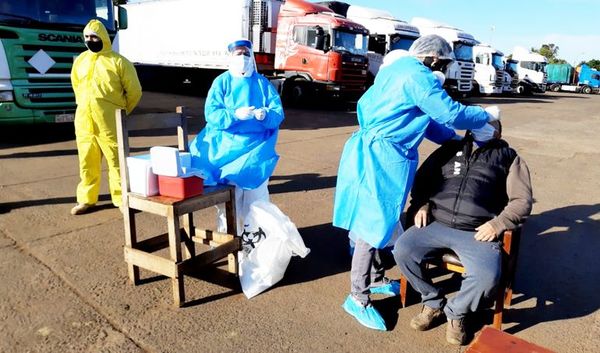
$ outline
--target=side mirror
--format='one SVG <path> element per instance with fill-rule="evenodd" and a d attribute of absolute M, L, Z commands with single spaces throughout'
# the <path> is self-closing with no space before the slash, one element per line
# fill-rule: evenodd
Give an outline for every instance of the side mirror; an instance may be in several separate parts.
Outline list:
<path fill-rule="evenodd" d="M 330 39 L 331 37 L 329 33 L 327 33 L 323 35 L 323 46 L 321 50 L 322 50 L 325 52 L 327 52 L 331 50 L 331 44 Z"/>
<path fill-rule="evenodd" d="M 118 6 L 118 28 L 122 30 L 123 30 L 128 28 L 128 22 L 127 11 L 124 7 Z"/>
<path fill-rule="evenodd" d="M 325 44 L 325 35 L 323 34 L 317 34 L 316 38 L 316 42 L 315 47 L 317 50 L 324 50 Z"/>

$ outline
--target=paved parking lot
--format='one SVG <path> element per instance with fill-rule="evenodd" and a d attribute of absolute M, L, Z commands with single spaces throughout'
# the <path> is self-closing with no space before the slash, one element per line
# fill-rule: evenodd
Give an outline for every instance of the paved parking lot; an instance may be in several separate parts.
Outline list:
<path fill-rule="evenodd" d="M 75 201 L 75 188 L 78 181 L 77 154 L 72 132 L 67 126 L 2 128 L 0 135 L 0 335 L 0 352 L 437 352 L 459 352 L 465 350 L 445 344 L 443 325 L 425 333 L 412 332 L 407 323 L 420 308 L 416 303 L 401 309 L 397 298 L 376 298 L 375 305 L 384 312 L 389 332 L 377 332 L 361 327 L 340 308 L 349 288 L 349 258 L 345 234 L 330 225 L 338 161 L 344 143 L 357 125 L 354 111 L 313 109 L 301 110 L 287 109 L 277 148 L 281 158 L 270 184 L 271 199 L 295 222 L 311 252 L 306 259 L 293 259 L 283 281 L 272 289 L 248 301 L 241 292 L 236 280 L 217 269 L 185 278 L 189 306 L 177 310 L 171 306 L 171 281 L 142 271 L 143 284 L 134 288 L 128 281 L 123 255 L 123 226 L 120 212 L 110 205 L 105 179 L 99 209 L 91 214 L 75 217 L 68 214 Z M 485 105 L 498 104 L 503 112 L 504 136 L 527 162 L 532 172 L 535 201 L 533 213 L 525 226 L 518 266 L 514 305 L 506 311 L 504 328 L 511 334 L 559 352 L 596 352 L 600 346 L 600 268 L 597 255 L 600 248 L 600 95 L 552 94 L 520 98 L 476 98 L 468 102 Z M 146 91 L 138 112 L 169 111 L 179 104 L 192 108 L 194 134 L 202 125 L 203 98 Z M 175 144 L 169 135 L 135 136 L 133 146 L 142 151 L 152 146 Z M 167 227 L 160 219 L 143 215 L 139 223 L 143 233 L 150 234 Z M 492 321 L 490 311 L 470 322 L 475 328 Z M 426 141 L 419 150 L 423 160 L 436 146 Z M 212 225 L 212 212 L 203 212 L 198 221 L 203 224 Z M 391 278 L 399 275 L 395 268 L 390 271 Z"/>

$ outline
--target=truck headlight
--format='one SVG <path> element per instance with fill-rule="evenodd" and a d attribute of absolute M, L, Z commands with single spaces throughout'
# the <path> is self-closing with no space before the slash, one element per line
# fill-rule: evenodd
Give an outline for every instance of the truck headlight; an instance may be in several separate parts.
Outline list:
<path fill-rule="evenodd" d="M 0 102 L 11 102 L 14 100 L 13 93 L 12 91 L 0 91 Z"/>

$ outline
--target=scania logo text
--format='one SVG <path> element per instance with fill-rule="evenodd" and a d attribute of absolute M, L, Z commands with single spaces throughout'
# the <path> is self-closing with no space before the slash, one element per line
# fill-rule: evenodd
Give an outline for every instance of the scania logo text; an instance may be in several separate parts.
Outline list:
<path fill-rule="evenodd" d="M 61 35 L 44 33 L 40 33 L 38 36 L 38 40 L 42 41 L 61 42 L 79 43 L 83 43 L 83 38 L 79 35 Z"/>

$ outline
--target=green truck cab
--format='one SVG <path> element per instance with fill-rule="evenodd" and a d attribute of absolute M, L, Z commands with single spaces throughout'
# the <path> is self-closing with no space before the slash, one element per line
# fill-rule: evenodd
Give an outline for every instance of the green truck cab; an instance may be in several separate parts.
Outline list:
<path fill-rule="evenodd" d="M 76 105 L 70 79 L 71 68 L 75 57 L 85 50 L 82 34 L 83 29 L 90 19 L 98 19 L 105 25 L 111 37 L 115 37 L 118 29 L 126 27 L 126 11 L 118 5 L 126 2 L 122 0 L 0 0 L 0 125 L 13 124 L 48 123 L 73 122 Z"/>

